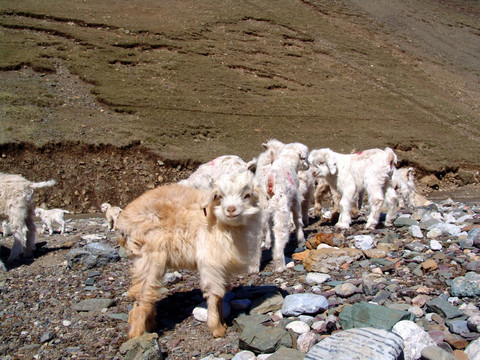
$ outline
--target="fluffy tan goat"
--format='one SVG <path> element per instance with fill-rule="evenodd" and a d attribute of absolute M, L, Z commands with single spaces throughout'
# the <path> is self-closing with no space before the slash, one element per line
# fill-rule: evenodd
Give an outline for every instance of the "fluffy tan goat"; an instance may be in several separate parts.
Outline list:
<path fill-rule="evenodd" d="M 213 190 L 201 190 L 176 184 L 172 184 L 160 187 L 145 193 L 125 207 L 118 220 L 117 228 L 123 235 L 121 242 L 126 248 L 128 256 L 133 260 L 131 272 L 132 284 L 128 294 L 136 300 L 129 314 L 129 338 L 137 337 L 155 328 L 155 303 L 158 299 L 163 276 L 167 269 L 181 269 L 198 270 L 200 277 L 200 286 L 207 300 L 208 310 L 207 324 L 215 337 L 221 337 L 227 332 L 222 316 L 222 301 L 231 274 L 257 268 L 260 260 L 261 209 L 258 203 L 259 199 L 258 192 L 253 185 L 253 175 L 248 171 L 218 179 Z"/>

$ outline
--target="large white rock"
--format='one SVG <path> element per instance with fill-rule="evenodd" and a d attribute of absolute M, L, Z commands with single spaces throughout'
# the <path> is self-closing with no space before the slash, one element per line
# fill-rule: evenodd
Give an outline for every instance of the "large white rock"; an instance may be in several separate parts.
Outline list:
<path fill-rule="evenodd" d="M 465 350 L 465 352 L 470 358 L 470 360 L 480 360 L 480 338 L 479 338 L 469 344 Z"/>
<path fill-rule="evenodd" d="M 405 346 L 404 351 L 404 356 L 405 360 L 418 360 L 421 356 L 421 352 L 425 347 L 430 346 L 435 346 L 436 344 L 434 340 L 430 337 L 428 333 L 415 323 L 415 322 L 407 320 L 402 320 L 395 324 L 392 329 L 392 332 L 401 336 L 404 341 Z"/>
<path fill-rule="evenodd" d="M 375 244 L 374 242 L 374 238 L 372 236 L 368 235 L 358 235 L 354 236 L 354 245 L 357 249 L 362 250 L 368 250 L 373 248 Z"/>

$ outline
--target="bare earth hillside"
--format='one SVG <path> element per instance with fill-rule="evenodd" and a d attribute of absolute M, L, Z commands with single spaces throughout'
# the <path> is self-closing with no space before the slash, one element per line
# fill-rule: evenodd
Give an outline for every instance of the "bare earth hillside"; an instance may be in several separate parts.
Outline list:
<path fill-rule="evenodd" d="M 65 208 L 76 214 L 68 236 L 43 237 L 34 263 L 22 264 L 0 275 L 0 298 L 11 307 L 2 312 L 0 357 L 30 358 L 30 346 L 49 330 L 42 325 L 47 317 L 61 341 L 50 340 L 52 358 L 73 358 L 77 346 L 87 358 L 116 358 L 127 325 L 101 315 L 78 315 L 70 308 L 82 295 L 86 273 L 73 273 L 65 267 L 65 253 L 82 242 L 81 235 L 105 233 L 106 240 L 116 245 L 115 235 L 106 231 L 101 220 L 87 220 L 105 200 L 122 207 L 149 188 L 187 177 L 199 164 L 224 154 L 236 154 L 248 161 L 262 152 L 261 143 L 272 138 L 305 143 L 310 149 L 326 147 L 345 153 L 375 147 L 393 147 L 401 165 L 415 166 L 419 190 L 432 199 L 454 198 L 471 204 L 480 202 L 480 2 L 476 0 L 422 0 L 400 1 L 376 0 L 309 0 L 299 1 L 255 0 L 197 1 L 55 0 L 0 0 L 0 172 L 19 173 L 34 181 L 57 179 L 57 186 L 34 193 L 37 205 Z M 166 352 L 199 358 L 209 353 L 235 353 L 236 332 L 231 329 L 226 338 L 213 343 L 207 330 L 183 313 L 160 341 Z M 124 295 L 129 280 L 124 261 L 108 265 L 97 281 L 101 292 L 117 299 L 118 312 L 126 313 L 131 303 Z M 189 309 L 191 297 L 200 298 L 195 276 L 189 275 L 176 288 L 184 308 Z M 275 281 L 276 274 L 242 279 L 238 282 L 266 283 Z M 61 323 L 73 316 L 81 318 L 66 330 Z M 27 312 L 30 298 L 46 298 Z M 35 279 L 45 279 L 41 289 L 35 284 Z M 178 299 L 170 297 L 172 309 Z M 21 333 L 26 325 L 32 333 Z"/>

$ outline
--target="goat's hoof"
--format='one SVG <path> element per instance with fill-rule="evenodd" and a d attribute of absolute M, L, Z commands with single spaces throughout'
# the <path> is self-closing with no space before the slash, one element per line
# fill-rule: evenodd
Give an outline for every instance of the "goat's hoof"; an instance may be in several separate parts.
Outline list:
<path fill-rule="evenodd" d="M 349 227 L 349 224 L 345 223 L 337 223 L 335 226 L 336 228 L 344 230 L 349 229 L 350 225 Z"/>
<path fill-rule="evenodd" d="M 212 330 L 213 337 L 218 338 L 218 337 L 222 337 L 226 334 L 227 330 L 227 326 L 225 325 L 221 325 Z"/>

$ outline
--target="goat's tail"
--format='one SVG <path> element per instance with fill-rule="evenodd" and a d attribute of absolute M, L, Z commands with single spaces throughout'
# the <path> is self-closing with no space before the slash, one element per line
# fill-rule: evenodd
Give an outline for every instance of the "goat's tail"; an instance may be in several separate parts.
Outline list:
<path fill-rule="evenodd" d="M 37 188 L 50 187 L 56 184 L 57 183 L 54 179 L 42 182 L 33 182 L 31 183 L 31 187 L 35 189 Z"/>

